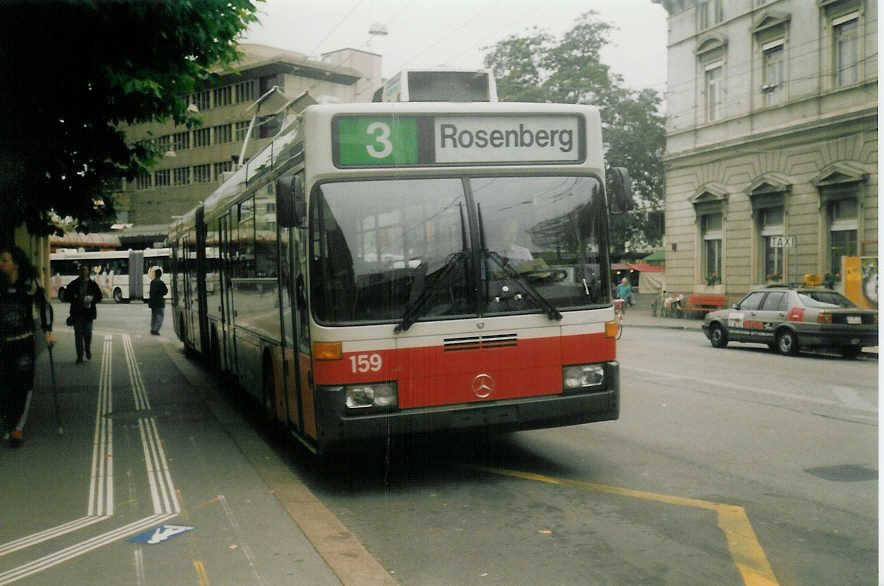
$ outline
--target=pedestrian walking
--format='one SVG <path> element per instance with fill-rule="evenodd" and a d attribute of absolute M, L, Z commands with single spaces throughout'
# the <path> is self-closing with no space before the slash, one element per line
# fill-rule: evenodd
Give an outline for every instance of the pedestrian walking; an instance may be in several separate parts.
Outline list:
<path fill-rule="evenodd" d="M 89 266 L 85 263 L 80 266 L 78 278 L 71 282 L 66 290 L 66 299 L 70 304 L 70 321 L 74 328 L 75 338 L 75 345 L 77 357 L 76 363 L 82 363 L 85 355 L 86 360 L 91 360 L 91 346 L 93 322 L 97 316 L 96 304 L 102 299 L 102 292 L 98 285 L 91 279 Z"/>
<path fill-rule="evenodd" d="M 150 283 L 149 292 L 149 300 L 148 304 L 151 309 L 151 328 L 150 333 L 158 336 L 164 319 L 165 296 L 168 292 L 167 285 L 160 279 L 163 273 L 161 268 L 155 268 L 154 276 Z"/>
<path fill-rule="evenodd" d="M 0 418 L 4 427 L 4 437 L 13 448 L 23 443 L 23 431 L 28 415 L 34 384 L 34 366 L 36 354 L 35 339 L 35 308 L 39 317 L 39 325 L 47 344 L 51 347 L 55 343 L 52 334 L 52 311 L 46 299 L 45 292 L 36 281 L 36 272 L 22 249 L 15 246 L 0 245 Z"/>

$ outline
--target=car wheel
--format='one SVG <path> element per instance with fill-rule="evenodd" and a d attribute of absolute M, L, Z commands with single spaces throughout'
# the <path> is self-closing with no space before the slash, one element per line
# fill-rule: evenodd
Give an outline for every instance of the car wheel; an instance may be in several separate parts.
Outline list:
<path fill-rule="evenodd" d="M 797 335 L 792 330 L 783 330 L 777 337 L 777 348 L 781 354 L 786 355 L 793 356 L 798 354 L 799 348 Z"/>
<path fill-rule="evenodd" d="M 843 358 L 848 359 L 854 359 L 860 355 L 861 351 L 861 347 L 855 346 L 846 346 L 840 348 L 840 353 Z"/>
<path fill-rule="evenodd" d="M 728 342 L 727 334 L 724 329 L 720 324 L 715 323 L 710 326 L 710 340 L 713 347 L 719 348 L 723 348 L 727 346 Z"/>

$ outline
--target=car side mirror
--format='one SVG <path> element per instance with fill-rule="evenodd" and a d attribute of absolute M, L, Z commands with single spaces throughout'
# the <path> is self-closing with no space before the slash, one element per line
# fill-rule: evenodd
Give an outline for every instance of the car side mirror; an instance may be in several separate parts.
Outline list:
<path fill-rule="evenodd" d="M 606 174 L 606 180 L 609 197 L 609 203 L 613 204 L 611 208 L 614 213 L 624 213 L 631 210 L 635 207 L 635 203 L 632 191 L 631 181 L 629 173 L 627 169 L 623 167 L 612 167 Z"/>
<path fill-rule="evenodd" d="M 302 225 L 306 215 L 306 200 L 304 192 L 303 178 L 301 174 L 284 175 L 276 180 L 277 220 L 282 227 L 296 227 Z"/>
<path fill-rule="evenodd" d="M 738 303 L 732 305 L 732 309 L 737 310 L 741 309 Z"/>

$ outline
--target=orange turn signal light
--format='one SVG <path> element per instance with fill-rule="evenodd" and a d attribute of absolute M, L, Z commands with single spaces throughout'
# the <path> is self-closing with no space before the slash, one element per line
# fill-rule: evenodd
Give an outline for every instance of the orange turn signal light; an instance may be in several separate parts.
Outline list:
<path fill-rule="evenodd" d="M 617 320 L 605 321 L 605 337 L 616 338 L 618 330 L 618 324 Z"/>
<path fill-rule="evenodd" d="M 317 360 L 338 360 L 342 359 L 342 346 L 341 342 L 313 342 L 313 358 Z"/>

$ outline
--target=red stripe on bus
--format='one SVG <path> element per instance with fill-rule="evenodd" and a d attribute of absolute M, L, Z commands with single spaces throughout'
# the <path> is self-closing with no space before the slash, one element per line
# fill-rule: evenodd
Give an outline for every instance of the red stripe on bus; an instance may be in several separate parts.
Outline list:
<path fill-rule="evenodd" d="M 399 408 L 410 408 L 557 394 L 562 391 L 562 365 L 602 362 L 616 359 L 616 342 L 602 333 L 551 338 L 521 339 L 511 345 L 461 350 L 452 350 L 439 346 L 345 353 L 341 361 L 315 361 L 315 382 L 322 385 L 337 385 L 364 382 L 394 381 L 398 383 Z"/>

